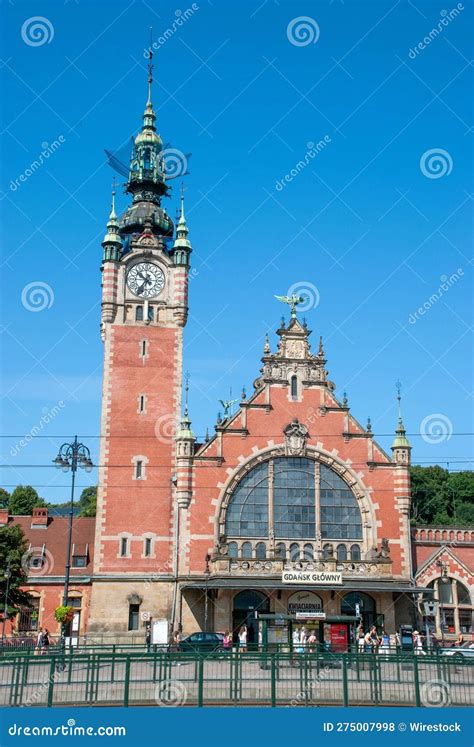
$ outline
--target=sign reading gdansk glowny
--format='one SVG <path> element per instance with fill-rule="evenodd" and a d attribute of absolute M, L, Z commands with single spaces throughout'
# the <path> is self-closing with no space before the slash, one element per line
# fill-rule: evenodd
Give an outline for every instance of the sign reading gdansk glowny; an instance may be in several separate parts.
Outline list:
<path fill-rule="evenodd" d="M 330 585 L 342 585 L 342 572 L 326 572 L 304 571 L 293 571 L 282 571 L 282 582 L 290 584 L 307 584 Z"/>

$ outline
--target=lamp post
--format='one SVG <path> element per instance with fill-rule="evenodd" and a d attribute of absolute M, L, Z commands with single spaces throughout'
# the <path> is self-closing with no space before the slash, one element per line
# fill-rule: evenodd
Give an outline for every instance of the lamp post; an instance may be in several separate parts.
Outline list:
<path fill-rule="evenodd" d="M 67 606 L 70 576 L 73 520 L 75 477 L 78 466 L 87 472 L 91 472 L 93 468 L 93 464 L 90 457 L 90 451 L 86 446 L 78 442 L 77 435 L 72 443 L 64 443 L 60 448 L 57 456 L 53 461 L 56 467 L 66 473 L 71 470 L 72 475 L 70 505 L 68 527 L 68 536 L 66 556 L 65 577 L 63 596 L 63 606 Z M 61 622 L 61 637 L 60 642 L 61 648 L 65 648 L 66 622 Z"/>
<path fill-rule="evenodd" d="M 439 558 L 436 562 L 436 566 L 440 569 L 441 575 L 440 579 L 442 584 L 446 584 L 450 582 L 447 573 L 448 565 Z M 440 613 L 440 619 L 441 627 L 442 641 L 444 641 L 444 628 L 443 630 L 445 624 L 444 619 L 444 611 L 441 590 L 439 591 Z"/>
<path fill-rule="evenodd" d="M 210 573 L 209 563 L 211 558 L 209 554 L 206 554 L 205 559 L 205 599 L 204 622 L 204 626 L 205 632 L 207 632 L 208 624 L 208 585 Z"/>
<path fill-rule="evenodd" d="M 7 566 L 4 575 L 6 580 L 5 597 L 3 617 L 2 628 L 2 645 L 5 641 L 5 633 L 6 621 L 8 614 L 8 599 L 9 587 L 11 575 L 11 561 L 8 557 Z"/>

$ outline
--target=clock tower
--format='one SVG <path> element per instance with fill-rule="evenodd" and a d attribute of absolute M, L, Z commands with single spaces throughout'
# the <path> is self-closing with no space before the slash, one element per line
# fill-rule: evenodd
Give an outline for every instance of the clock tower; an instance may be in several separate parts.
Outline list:
<path fill-rule="evenodd" d="M 172 540 L 176 521 L 176 451 L 175 437 L 181 409 L 182 367 L 182 336 L 187 317 L 189 260 L 191 251 L 184 211 L 184 197 L 182 193 L 180 216 L 176 228 L 161 203 L 169 191 L 163 142 L 155 127 L 156 117 L 152 103 L 152 68 L 150 55 L 148 94 L 141 130 L 135 138 L 126 188 L 132 202 L 120 218 L 116 216 L 114 192 L 112 207 L 103 243 L 101 336 L 104 344 L 104 365 L 102 399 L 100 460 L 93 589 L 91 604 L 89 632 L 123 632 L 142 629 L 142 613 L 148 611 L 155 618 L 168 616 L 172 602 L 173 552 Z"/>

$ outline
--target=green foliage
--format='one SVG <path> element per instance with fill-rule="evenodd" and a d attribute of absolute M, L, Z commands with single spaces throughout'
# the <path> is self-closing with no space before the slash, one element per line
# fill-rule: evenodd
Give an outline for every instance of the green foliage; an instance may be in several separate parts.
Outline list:
<path fill-rule="evenodd" d="M 91 486 L 84 489 L 81 494 L 79 502 L 81 509 L 79 515 L 83 517 L 96 517 L 97 491 L 97 486 Z"/>
<path fill-rule="evenodd" d="M 6 593 L 7 582 L 6 571 L 10 562 L 10 577 L 8 585 L 8 614 L 10 618 L 17 613 L 19 608 L 23 606 L 30 607 L 30 595 L 18 588 L 26 583 L 27 579 L 28 557 L 28 544 L 19 525 L 8 524 L 0 528 L 0 598 L 2 602 L 2 612 Z"/>
<path fill-rule="evenodd" d="M 413 466 L 410 471 L 411 477 L 412 499 L 411 521 L 416 524 L 461 525 L 469 525 L 474 524 L 474 471 L 466 471 L 452 473 L 438 466 L 423 467 L 419 466 Z"/>
<path fill-rule="evenodd" d="M 6 490 L 4 488 L 0 488 L 0 508 L 8 508 L 9 504 L 10 497 L 10 493 Z"/>
<path fill-rule="evenodd" d="M 27 515 L 31 515 L 32 509 L 39 506 L 42 507 L 47 505 L 45 501 L 41 498 L 33 487 L 28 485 L 18 485 L 10 496 L 9 505 L 9 513 L 14 516 Z"/>
<path fill-rule="evenodd" d="M 57 607 L 54 612 L 54 616 L 57 622 L 61 623 L 66 623 L 71 621 L 74 612 L 73 607 L 61 605 L 62 606 Z"/>

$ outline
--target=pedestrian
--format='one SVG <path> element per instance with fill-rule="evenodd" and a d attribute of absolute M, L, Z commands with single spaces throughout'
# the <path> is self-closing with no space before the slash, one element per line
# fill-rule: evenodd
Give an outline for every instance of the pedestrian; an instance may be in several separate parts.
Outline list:
<path fill-rule="evenodd" d="M 247 651 L 247 629 L 246 625 L 242 625 L 240 629 L 239 630 L 238 636 L 239 640 L 239 650 L 242 654 L 243 653 Z"/>
<path fill-rule="evenodd" d="M 300 653 L 305 653 L 306 647 L 307 638 L 307 634 L 306 630 L 304 626 L 303 625 L 300 631 L 300 643 L 299 647 L 300 649 Z"/>
<path fill-rule="evenodd" d="M 49 631 L 45 628 L 43 631 L 41 639 L 41 653 L 43 654 L 47 654 L 50 643 Z"/>
<path fill-rule="evenodd" d="M 358 653 L 364 653 L 365 639 L 364 629 L 362 625 L 359 625 L 357 632 L 357 639 Z"/>
<path fill-rule="evenodd" d="M 459 634 L 455 642 L 455 647 L 462 647 L 464 643 L 464 637 L 462 633 L 459 633 Z"/>
<path fill-rule="evenodd" d="M 309 648 L 309 652 L 312 653 L 316 652 L 315 651 L 315 647 L 317 643 L 317 639 L 315 634 L 315 630 L 311 630 L 309 635 L 307 639 L 307 644 Z"/>
<path fill-rule="evenodd" d="M 230 631 L 226 631 L 224 635 L 223 642 L 223 648 L 225 652 L 229 652 L 231 650 L 232 644 L 232 637 Z"/>
<path fill-rule="evenodd" d="M 415 630 L 414 632 L 413 630 L 413 637 L 414 653 L 417 655 L 426 655 L 426 653 L 423 649 L 423 642 L 422 637 L 419 632 L 420 631 Z"/>
<path fill-rule="evenodd" d="M 148 623 L 146 627 L 145 642 L 148 654 L 150 652 L 151 646 L 151 627 L 149 623 Z"/>
<path fill-rule="evenodd" d="M 41 643 L 43 632 L 43 628 L 39 627 L 37 632 L 35 650 L 34 655 L 39 655 L 41 652 Z"/>
<path fill-rule="evenodd" d="M 379 639 L 377 633 L 376 626 L 372 626 L 366 634 L 364 638 L 364 649 L 366 653 L 375 653 L 377 647 L 379 643 Z"/>
<path fill-rule="evenodd" d="M 383 629 L 380 644 L 378 651 L 378 653 L 384 655 L 388 655 L 390 652 L 390 637 L 388 633 L 384 630 Z"/>

